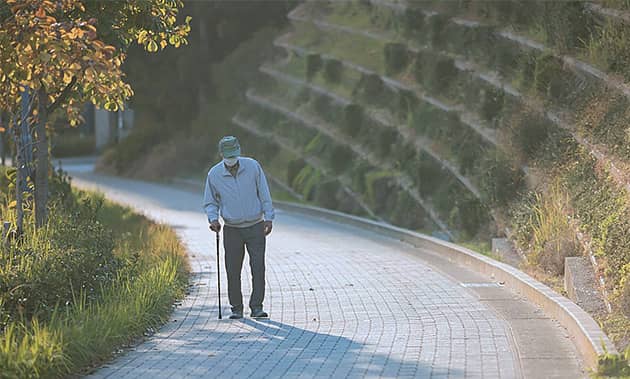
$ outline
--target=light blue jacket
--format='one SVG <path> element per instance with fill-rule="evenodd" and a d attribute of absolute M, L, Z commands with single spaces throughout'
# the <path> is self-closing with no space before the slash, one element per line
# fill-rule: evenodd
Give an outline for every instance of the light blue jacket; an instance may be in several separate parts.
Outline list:
<path fill-rule="evenodd" d="M 261 166 L 256 160 L 246 157 L 239 157 L 239 166 L 236 176 L 232 176 L 222 161 L 211 168 L 208 173 L 205 186 L 204 201 L 204 207 L 209 221 L 218 220 L 219 213 L 228 226 L 241 227 L 250 226 L 262 220 L 273 220 L 275 216 L 270 192 L 266 178 Z"/>

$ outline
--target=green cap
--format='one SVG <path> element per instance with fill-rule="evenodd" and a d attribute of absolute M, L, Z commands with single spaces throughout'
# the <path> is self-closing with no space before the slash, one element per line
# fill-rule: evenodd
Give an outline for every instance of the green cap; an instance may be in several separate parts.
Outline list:
<path fill-rule="evenodd" d="M 240 146 L 239 142 L 237 138 L 233 136 L 225 136 L 220 140 L 219 145 L 219 151 L 224 158 L 228 158 L 237 157 L 241 154 Z"/>

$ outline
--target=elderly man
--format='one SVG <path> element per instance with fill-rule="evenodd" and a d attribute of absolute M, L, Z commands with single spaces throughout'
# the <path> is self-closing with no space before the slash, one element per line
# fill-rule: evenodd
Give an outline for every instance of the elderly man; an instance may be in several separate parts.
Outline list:
<path fill-rule="evenodd" d="M 261 166 L 255 159 L 240 156 L 240 145 L 236 137 L 226 136 L 219 141 L 219 151 L 223 159 L 209 170 L 205 186 L 204 204 L 211 230 L 217 233 L 221 230 L 219 215 L 223 218 L 225 226 L 223 230 L 225 257 L 225 264 L 228 280 L 228 295 L 232 310 L 231 319 L 243 318 L 243 301 L 241 289 L 241 276 L 245 247 L 249 255 L 253 289 L 249 303 L 252 317 L 257 318 L 269 317 L 263 309 L 263 304 L 265 289 L 265 257 L 266 237 L 271 232 L 274 211 L 267 181 Z"/>

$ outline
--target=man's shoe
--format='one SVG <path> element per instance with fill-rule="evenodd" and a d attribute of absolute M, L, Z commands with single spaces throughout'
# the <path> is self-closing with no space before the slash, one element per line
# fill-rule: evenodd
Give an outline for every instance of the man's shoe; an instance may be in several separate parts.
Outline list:
<path fill-rule="evenodd" d="M 239 319 L 243 318 L 243 313 L 241 312 L 232 312 L 232 313 L 229 317 L 229 319 Z"/>
<path fill-rule="evenodd" d="M 251 315 L 251 317 L 256 318 L 268 318 L 268 314 L 261 309 L 257 309 L 259 310 L 252 310 Z"/>

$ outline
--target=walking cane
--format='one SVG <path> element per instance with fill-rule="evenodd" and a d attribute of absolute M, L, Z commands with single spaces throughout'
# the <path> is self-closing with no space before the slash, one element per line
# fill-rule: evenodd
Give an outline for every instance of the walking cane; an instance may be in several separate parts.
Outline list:
<path fill-rule="evenodd" d="M 218 318 L 222 320 L 221 305 L 221 296 L 220 275 L 220 264 L 219 260 L 220 254 L 219 252 L 220 248 L 219 236 L 219 232 L 216 232 L 216 240 L 217 262 L 217 272 L 218 294 L 218 300 L 219 314 Z"/>

